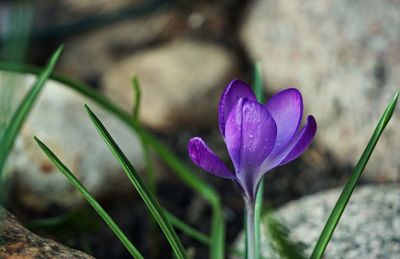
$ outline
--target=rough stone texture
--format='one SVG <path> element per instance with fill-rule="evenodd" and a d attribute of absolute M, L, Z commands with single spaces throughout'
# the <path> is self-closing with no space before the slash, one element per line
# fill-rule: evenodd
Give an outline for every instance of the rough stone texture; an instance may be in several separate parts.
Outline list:
<path fill-rule="evenodd" d="M 33 109 L 15 142 L 14 147 L 8 159 L 4 174 L 12 187 L 12 197 L 16 197 L 23 205 L 36 210 L 46 209 L 49 205 L 57 205 L 65 207 L 72 207 L 78 205 L 83 199 L 80 194 L 52 164 L 48 158 L 44 155 L 33 139 L 34 134 L 51 148 L 56 155 L 70 168 L 94 196 L 101 197 L 110 194 L 120 194 L 130 189 L 129 182 L 118 163 L 97 132 L 83 108 L 83 104 L 88 104 L 103 122 L 122 149 L 133 163 L 137 170 L 143 170 L 144 164 L 140 142 L 135 134 L 124 125 L 116 118 L 93 103 L 88 99 L 55 81 L 50 80 L 46 84 Z M 15 84 L 19 102 L 35 79 L 33 75 L 18 76 L 18 84 Z M 0 92 L 4 86 L 6 73 L 0 73 Z"/>
<path fill-rule="evenodd" d="M 0 258 L 5 259 L 35 259 L 39 258 L 43 259 L 52 258 L 68 259 L 72 258 L 81 259 L 88 259 L 93 257 L 84 253 L 67 247 L 51 240 L 42 238 L 38 236 L 26 229 L 18 222 L 16 218 L 0 206 Z"/>
<path fill-rule="evenodd" d="M 102 84 L 106 95 L 119 104 L 125 109 L 131 111 L 133 104 L 133 93 L 131 87 L 131 77 L 136 74 L 139 78 L 142 91 L 141 119 L 143 123 L 158 130 L 167 130 L 182 127 L 180 126 L 193 127 L 209 123 L 216 115 L 216 110 L 209 107 L 216 107 L 217 97 L 232 75 L 235 62 L 232 54 L 217 45 L 187 41 L 182 40 L 137 54 L 126 58 L 107 72 L 102 80 Z"/>
<path fill-rule="evenodd" d="M 175 18 L 176 12 L 170 9 L 163 9 L 146 16 L 134 19 L 128 19 L 91 31 L 80 34 L 72 38 L 66 42 L 64 52 L 58 64 L 59 70 L 81 79 L 91 81 L 98 78 L 103 73 L 114 66 L 122 58 L 144 47 L 167 38 Z"/>
<path fill-rule="evenodd" d="M 263 0 L 254 2 L 250 7 L 248 16 L 241 29 L 241 39 L 253 59 L 261 61 L 268 91 L 272 92 L 288 87 L 298 87 L 303 93 L 306 112 L 315 114 L 319 127 L 316 139 L 333 153 L 342 164 L 352 164 L 356 163 L 384 109 L 400 84 L 400 26 L 400 0 L 359 0 L 351 1 L 341 0 L 319 1 L 285 0 L 281 1 Z M 393 118 L 376 149 L 367 168 L 366 178 L 380 182 L 387 181 L 400 180 L 400 159 L 397 151 L 400 147 L 400 135 L 394 130 L 400 128 L 400 113 L 396 111 Z"/>
<path fill-rule="evenodd" d="M 371 185 L 357 188 L 353 194 L 349 203 L 334 233 L 331 241 L 328 246 L 325 254 L 325 258 L 395 258 L 400 254 L 400 234 L 398 230 L 400 226 L 400 185 Z M 290 233 L 290 237 L 293 241 L 304 244 L 306 248 L 305 253 L 310 254 L 329 215 L 343 188 L 337 188 L 307 196 L 296 201 L 291 202 L 277 210 L 275 214 L 281 223 L 289 229 Z M 272 249 L 269 244 L 270 242 L 268 235 L 263 234 L 262 246 L 264 258 L 280 258 L 275 254 L 271 254 Z"/>

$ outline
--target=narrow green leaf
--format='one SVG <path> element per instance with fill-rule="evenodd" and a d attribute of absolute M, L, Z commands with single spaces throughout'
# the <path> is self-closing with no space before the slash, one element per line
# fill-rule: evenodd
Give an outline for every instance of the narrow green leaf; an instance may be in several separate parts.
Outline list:
<path fill-rule="evenodd" d="M 124 123 L 140 136 L 160 157 L 184 183 L 207 201 L 211 205 L 212 213 L 211 235 L 212 242 L 210 250 L 210 258 L 215 259 L 224 259 L 224 231 L 225 223 L 222 217 L 222 212 L 219 195 L 215 190 L 196 175 L 192 171 L 173 151 L 161 143 L 151 134 L 143 129 L 136 123 L 132 123 L 132 117 L 113 103 L 107 98 L 84 83 L 73 80 L 59 73 L 54 73 L 50 78 L 57 81 L 87 97 L 95 102 L 103 108 L 116 116 Z M 41 71 L 35 66 L 23 64 L 5 63 L 0 63 L 0 70 L 37 74 Z"/>
<path fill-rule="evenodd" d="M 394 111 L 399 96 L 399 92 L 397 92 L 392 99 L 383 114 L 378 123 L 368 144 L 356 166 L 353 171 L 342 192 L 332 211 L 322 232 L 316 244 L 311 257 L 313 259 L 318 259 L 322 257 L 329 242 L 345 208 L 361 175 L 364 170 L 369 159 L 379 139 L 387 124 L 390 120 Z"/>
<path fill-rule="evenodd" d="M 134 103 L 132 117 L 138 123 L 139 115 L 141 100 L 141 90 L 139 82 L 137 76 L 136 76 L 132 78 L 132 87 L 134 94 Z"/>
<path fill-rule="evenodd" d="M 90 109 L 86 104 L 85 108 L 88 114 L 94 125 L 105 142 L 110 149 L 113 154 L 118 161 L 132 183 L 156 220 L 160 227 L 164 233 L 172 248 L 177 258 L 186 258 L 185 251 L 176 233 L 168 219 L 165 215 L 161 207 L 141 178 L 132 165 L 101 122 L 97 117 Z"/>
<path fill-rule="evenodd" d="M 197 175 L 192 173 L 190 169 L 169 149 L 158 141 L 147 132 L 141 131 L 140 135 L 160 156 L 180 179 L 210 203 L 212 211 L 211 234 L 211 240 L 212 238 L 210 253 L 210 258 L 215 259 L 224 259 L 225 239 L 225 222 L 222 215 L 222 211 L 219 197 L 215 190 L 198 177 Z"/>
<path fill-rule="evenodd" d="M 88 191 L 74 175 L 58 158 L 48 147 L 37 138 L 35 136 L 35 140 L 43 151 L 57 168 L 64 174 L 74 187 L 78 189 L 84 197 L 102 218 L 117 236 L 133 257 L 140 259 L 144 258 L 136 248 L 129 240 L 119 227 L 97 201 Z"/>
<path fill-rule="evenodd" d="M 260 256 L 260 252 L 261 234 L 261 217 L 263 204 L 264 188 L 264 180 L 262 179 L 260 183 L 256 198 L 255 211 L 255 241 L 256 243 L 255 248 L 255 252 L 256 256 Z"/>
<path fill-rule="evenodd" d="M 261 216 L 263 203 L 264 187 L 264 182 L 265 181 L 261 180 L 257 193 L 256 197 L 255 212 L 255 252 L 256 256 L 260 257 L 260 245 L 261 239 L 260 235 L 261 229 Z M 254 89 L 258 102 L 263 103 L 265 98 L 264 97 L 264 92 L 262 76 L 261 71 L 261 66 L 259 62 L 258 61 L 255 65 L 254 70 Z"/>
<path fill-rule="evenodd" d="M 14 3 L 9 6 L 10 8 L 7 13 L 3 18 L 3 24 L 7 24 L 7 29 L 3 31 L 0 41 L 1 48 L 0 49 L 0 55 L 1 59 L 5 60 L 20 61 L 24 60 L 27 48 L 30 38 L 33 16 L 33 10 L 28 3 L 19 2 L 15 4 Z"/>
<path fill-rule="evenodd" d="M 263 103 L 265 102 L 264 90 L 264 86 L 261 69 L 261 64 L 260 62 L 256 62 L 254 66 L 253 84 L 255 94 L 257 98 L 258 102 Z"/>
<path fill-rule="evenodd" d="M 146 165 L 146 180 L 149 187 L 152 193 L 155 195 L 157 194 L 156 178 L 155 175 L 153 164 L 151 160 L 150 149 L 149 145 L 144 141 L 143 142 L 143 138 L 140 138 L 142 147 L 144 152 L 144 157 Z M 134 104 L 132 112 L 132 123 L 135 125 L 140 125 L 139 118 L 139 114 L 141 102 L 141 88 L 137 76 L 132 77 L 132 89 L 134 94 L 134 98 L 133 102 Z"/>
<path fill-rule="evenodd" d="M 150 150 L 150 146 L 149 148 L 148 144 L 141 140 L 144 153 L 144 157 L 146 165 L 146 174 L 147 178 L 146 179 L 148 184 L 151 191 L 154 195 L 157 195 L 157 181 L 153 164 L 151 157 Z"/>
<path fill-rule="evenodd" d="M 61 215 L 56 216 L 48 218 L 35 219 L 28 222 L 26 225 L 27 228 L 34 231 L 46 231 L 47 233 L 69 235 L 75 235 L 81 233 L 87 233 L 97 231 L 101 225 L 99 221 L 94 219 L 96 212 L 89 208 L 73 211 L 69 211 Z"/>
<path fill-rule="evenodd" d="M 303 252 L 305 247 L 293 242 L 289 236 L 289 230 L 271 215 L 271 213 L 266 213 L 264 220 L 266 226 L 268 230 L 267 233 L 270 237 L 271 241 L 271 245 L 275 252 L 278 254 L 280 258 L 287 259 L 305 259 L 306 257 Z"/>
<path fill-rule="evenodd" d="M 48 78 L 53 71 L 56 63 L 60 56 L 62 52 L 63 46 L 60 46 L 54 53 L 51 57 L 49 61 L 44 70 L 40 74 L 36 81 L 24 98 L 13 115 L 11 119 L 9 124 L 5 130 L 0 141 L 0 179 L 6 161 L 9 153 L 11 150 L 15 140 L 23 124 L 33 105 L 45 83 Z"/>
<path fill-rule="evenodd" d="M 204 244 L 209 246 L 211 243 L 211 239 L 205 234 L 192 227 L 172 214 L 166 210 L 164 211 L 167 216 L 172 224 L 178 229 L 188 236 Z M 243 256 L 242 252 L 236 248 L 230 247 L 229 246 L 228 251 L 228 252 L 233 255 L 239 256 Z"/>
<path fill-rule="evenodd" d="M 201 232 L 191 227 L 181 220 L 166 210 L 164 210 L 164 212 L 168 218 L 171 223 L 177 228 L 181 230 L 182 232 L 188 236 L 193 238 L 204 244 L 210 245 L 210 239 L 208 236 Z"/>

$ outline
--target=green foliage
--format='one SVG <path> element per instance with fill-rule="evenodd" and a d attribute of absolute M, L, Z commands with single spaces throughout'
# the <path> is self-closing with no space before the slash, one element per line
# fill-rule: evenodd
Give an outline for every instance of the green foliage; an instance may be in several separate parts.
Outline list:
<path fill-rule="evenodd" d="M 256 199 L 255 210 L 255 251 L 256 256 L 260 256 L 260 241 L 261 221 L 261 216 L 263 204 L 264 186 L 264 182 L 265 181 L 261 180 L 257 193 Z M 264 97 L 263 83 L 261 69 L 261 65 L 257 62 L 254 68 L 254 83 L 253 81 L 254 87 L 254 91 L 256 95 L 257 99 L 260 103 L 263 103 L 265 98 Z"/>
<path fill-rule="evenodd" d="M 222 212 L 219 195 L 215 190 L 196 175 L 191 170 L 173 151 L 161 143 L 151 134 L 143 129 L 133 120 L 131 116 L 110 101 L 104 96 L 85 84 L 69 78 L 58 73 L 53 73 L 50 78 L 57 81 L 94 101 L 99 105 L 113 114 L 117 117 L 140 136 L 142 140 L 146 142 L 148 146 L 152 148 L 173 172 L 188 186 L 207 201 L 210 205 L 212 210 L 211 237 L 210 258 L 215 259 L 220 259 L 224 258 L 225 236 L 225 222 L 222 216 Z M 24 64 L 0 63 L 0 70 L 38 74 L 41 70 L 34 66 Z"/>
<path fill-rule="evenodd" d="M 96 231 L 98 230 L 100 226 L 99 221 L 95 220 L 93 217 L 95 213 L 92 209 L 82 209 L 81 210 L 73 211 L 57 216 L 49 218 L 45 218 L 33 220 L 29 221 L 27 225 L 28 228 L 34 231 L 44 231 L 52 233 L 56 233 L 66 235 L 75 235 L 80 233 L 84 234 L 85 233 Z"/>
<path fill-rule="evenodd" d="M 271 215 L 271 213 L 267 213 L 264 218 L 264 222 L 268 230 L 265 232 L 270 236 L 271 242 L 271 246 L 276 253 L 281 257 L 279 258 L 288 259 L 305 259 L 306 257 L 303 251 L 305 247 L 293 242 L 289 237 L 289 230 Z"/>
<path fill-rule="evenodd" d="M 132 112 L 132 118 L 137 124 L 139 119 L 139 115 L 141 100 L 141 90 L 139 82 L 137 77 L 136 76 L 132 78 L 132 87 L 134 94 L 134 104 Z"/>
<path fill-rule="evenodd" d="M 149 158 L 149 149 L 154 150 L 160 157 L 184 183 L 201 196 L 211 205 L 212 212 L 211 233 L 210 238 L 180 222 L 176 221 L 176 218 L 164 215 L 161 206 L 158 216 L 160 220 L 164 220 L 164 231 L 173 231 L 170 220 L 185 233 L 200 241 L 210 245 L 210 258 L 224 258 L 225 236 L 225 223 L 223 218 L 219 195 L 214 189 L 202 180 L 167 147 L 161 143 L 151 134 L 143 129 L 138 122 L 139 109 L 141 94 L 138 82 L 134 78 L 133 83 L 135 90 L 135 105 L 133 109 L 133 115 L 128 114 L 119 108 L 105 97 L 86 85 L 56 73 L 52 73 L 54 66 L 61 52 L 61 47 L 52 57 L 46 68 L 43 72 L 36 67 L 22 64 L 0 63 L 0 70 L 32 73 L 40 75 L 35 84 L 17 109 L 3 135 L 0 140 L 0 170 L 4 166 L 7 156 L 19 131 L 47 78 L 51 78 L 58 81 L 97 102 L 98 104 L 118 117 L 134 131 L 138 133 L 147 150 L 146 153 Z M 349 200 L 357 182 L 365 167 L 379 138 L 392 115 L 399 95 L 398 91 L 381 118 L 368 145 L 353 172 L 329 218 L 310 258 L 321 258 L 337 224 Z M 142 258 L 140 254 L 106 213 L 72 174 L 45 145 L 36 139 L 41 147 L 56 165 L 81 192 L 121 240 L 128 250 L 138 258 Z M 263 186 L 261 181 L 256 204 L 256 240 L 260 241 L 260 222 L 262 206 Z M 126 173 L 134 180 L 133 168 L 128 161 L 123 159 L 123 155 L 114 142 L 107 142 L 109 146 L 126 169 L 131 169 Z M 263 101 L 262 80 L 258 63 L 255 70 L 254 79 L 255 92 L 259 101 Z M 272 232 L 280 233 L 274 238 L 274 242 L 282 242 L 283 246 L 291 247 L 291 243 L 283 237 L 287 234 L 279 223 L 275 226 L 270 226 Z M 169 240 L 175 252 L 184 256 L 184 252 L 179 240 L 173 232 L 169 232 Z M 143 185 L 146 190 L 143 194 L 152 195 Z M 150 204 L 152 199 L 148 197 Z M 256 246 L 257 252 L 260 246 Z M 108 141 L 112 140 L 110 135 Z M 103 135 L 104 139 L 108 135 Z M 283 249 L 290 251 L 292 249 Z M 294 258 L 289 256 L 286 258 Z"/>
<path fill-rule="evenodd" d="M 144 258 L 136 248 L 129 240 L 118 226 L 108 214 L 96 200 L 73 174 L 58 158 L 48 147 L 37 138 L 35 136 L 35 140 L 39 146 L 52 162 L 66 177 L 70 181 L 72 185 L 80 191 L 83 196 L 102 218 L 107 224 L 110 228 L 117 236 L 133 257 L 140 259 Z"/>
<path fill-rule="evenodd" d="M 170 244 L 177 258 L 186 258 L 186 254 L 184 249 L 176 233 L 168 219 L 165 215 L 161 207 L 148 188 L 127 158 L 119 147 L 115 142 L 107 130 L 95 114 L 91 111 L 89 107 L 85 105 L 85 108 L 88 114 L 94 125 L 105 142 L 115 157 L 118 161 L 131 182 L 138 192 L 149 209 L 151 213 L 157 222 L 164 233 Z"/>
<path fill-rule="evenodd" d="M 311 257 L 313 259 L 320 259 L 323 255 L 328 244 L 339 221 L 341 217 L 360 177 L 365 168 L 368 161 L 378 141 L 386 126 L 390 120 L 392 116 L 399 96 L 399 92 L 397 92 L 392 99 L 381 117 L 367 146 L 353 171 L 342 192 L 332 211 L 322 232 L 316 244 Z"/>
<path fill-rule="evenodd" d="M 49 77 L 53 71 L 56 63 L 60 56 L 62 52 L 63 47 L 61 46 L 54 52 L 44 70 L 40 74 L 36 81 L 24 98 L 13 115 L 11 119 L 0 140 L 0 180 L 2 171 L 9 153 L 11 150 L 14 142 L 20 130 L 32 107 L 44 85 L 46 81 Z"/>

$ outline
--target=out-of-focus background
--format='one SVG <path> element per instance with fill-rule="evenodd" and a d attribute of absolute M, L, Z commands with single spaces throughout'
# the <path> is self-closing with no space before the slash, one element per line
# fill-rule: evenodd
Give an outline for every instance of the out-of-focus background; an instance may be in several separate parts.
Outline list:
<path fill-rule="evenodd" d="M 241 78 L 251 84 L 254 64 L 260 62 L 267 97 L 284 88 L 297 87 L 302 92 L 304 100 L 304 115 L 313 114 L 318 122 L 317 136 L 310 149 L 292 164 L 276 169 L 265 177 L 265 197 L 268 208 L 277 208 L 289 202 L 280 212 L 293 233 L 292 237 L 310 246 L 317 236 L 340 190 L 322 191 L 343 186 L 366 145 L 379 118 L 388 102 L 400 84 L 400 0 L 333 0 L 327 1 L 297 0 L 223 1 L 157 0 L 63 0 L 57 1 L 42 0 L 38 1 L 1 1 L 0 6 L 0 62 L 23 62 L 43 67 L 50 54 L 62 43 L 65 48 L 56 68 L 57 72 L 86 83 L 102 93 L 128 112 L 134 105 L 134 93 L 131 86 L 132 76 L 138 76 L 142 91 L 140 122 L 188 162 L 193 171 L 220 191 L 227 223 L 227 241 L 231 246 L 241 233 L 243 212 L 241 196 L 232 183 L 209 175 L 196 168 L 187 158 L 186 146 L 189 137 L 200 136 L 229 164 L 229 159 L 217 125 L 217 106 L 220 93 L 232 78 Z M 87 205 L 79 194 L 53 166 L 34 143 L 32 136 L 37 135 L 56 152 L 106 208 L 148 258 L 170 258 L 168 245 L 151 220 L 147 210 L 89 121 L 82 107 L 85 103 L 94 108 L 140 173 L 146 177 L 144 156 L 138 138 L 114 117 L 84 97 L 54 81 L 49 81 L 18 137 L 4 172 L 10 189 L 7 208 L 26 226 L 40 235 L 100 258 L 129 258 L 128 254 L 113 234 Z M 359 258 L 365 254 L 387 259 L 400 251 L 400 236 L 393 231 L 400 228 L 400 185 L 400 114 L 397 110 L 368 164 L 352 208 L 335 235 L 327 254 L 333 258 Z M 153 154 L 152 158 L 157 176 L 157 194 L 162 204 L 188 223 L 207 234 L 210 222 L 210 207 L 188 188 Z M 18 103 L 34 80 L 32 75 L 14 75 L 0 71 L 0 135 Z M 181 234 L 184 245 L 195 258 L 208 258 L 207 246 Z M 55 218 L 60 222 L 39 222 L 41 218 Z"/>

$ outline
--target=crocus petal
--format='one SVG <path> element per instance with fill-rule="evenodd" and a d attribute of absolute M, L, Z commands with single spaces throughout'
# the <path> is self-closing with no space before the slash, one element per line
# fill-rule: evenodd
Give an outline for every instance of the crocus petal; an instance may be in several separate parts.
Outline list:
<path fill-rule="evenodd" d="M 260 170 L 265 173 L 278 166 L 283 165 L 293 160 L 302 154 L 310 143 L 315 135 L 317 127 L 316 122 L 313 116 L 308 116 L 306 125 L 301 130 L 297 132 L 293 138 L 280 153 L 276 154 L 272 151 L 270 155 L 263 163 Z"/>
<path fill-rule="evenodd" d="M 284 149 L 289 142 L 293 137 L 297 131 L 299 127 L 301 121 L 303 110 L 303 103 L 301 93 L 297 89 L 293 88 L 289 88 L 280 92 L 276 94 L 270 99 L 266 105 L 267 108 L 273 117 L 276 123 L 277 127 L 277 138 L 275 146 L 273 152 L 277 153 Z"/>
<path fill-rule="evenodd" d="M 227 148 L 229 154 L 234 165 L 236 173 L 239 169 L 240 165 L 240 159 L 242 144 L 242 111 L 243 105 L 246 99 L 240 98 L 232 110 L 227 118 L 225 132 L 225 141 Z"/>
<path fill-rule="evenodd" d="M 298 139 L 291 149 L 287 156 L 281 161 L 279 165 L 283 165 L 292 161 L 301 155 L 307 148 L 311 143 L 316 133 L 317 127 L 316 121 L 314 117 L 312 116 L 308 116 L 307 119 L 307 123 L 303 128 L 303 129 L 299 135 Z"/>
<path fill-rule="evenodd" d="M 232 173 L 221 160 L 205 143 L 202 139 L 198 137 L 194 137 L 189 141 L 188 145 L 188 149 L 189 155 L 193 162 L 200 167 L 206 171 L 214 175 L 224 178 L 231 179 L 235 178 L 235 174 Z"/>
<path fill-rule="evenodd" d="M 254 190 L 257 185 L 256 179 L 258 179 L 259 169 L 264 160 L 268 157 L 273 147 L 276 140 L 276 135 L 277 131 L 274 119 L 265 107 L 257 102 L 251 101 L 246 98 L 241 98 L 229 115 L 226 124 L 225 139 L 229 153 L 235 166 L 236 171 L 236 175 L 243 189 L 247 192 L 248 196 L 252 197 Z"/>
<path fill-rule="evenodd" d="M 256 99 L 255 95 L 250 86 L 246 83 L 240 80 L 236 79 L 231 81 L 224 91 L 220 99 L 218 112 L 219 114 L 219 127 L 222 135 L 225 136 L 225 127 L 227 118 L 230 112 L 233 108 L 240 98 L 246 97 L 250 100 L 255 101 Z"/>
<path fill-rule="evenodd" d="M 247 101 L 243 104 L 242 113 L 242 144 L 240 160 L 240 169 L 251 168 L 256 166 L 258 168 L 261 164 L 271 152 L 276 140 L 277 132 L 276 124 L 272 116 L 264 106 L 256 102 Z"/>

